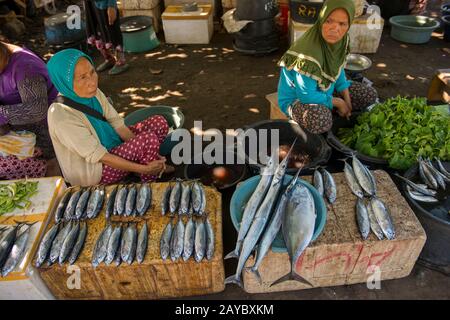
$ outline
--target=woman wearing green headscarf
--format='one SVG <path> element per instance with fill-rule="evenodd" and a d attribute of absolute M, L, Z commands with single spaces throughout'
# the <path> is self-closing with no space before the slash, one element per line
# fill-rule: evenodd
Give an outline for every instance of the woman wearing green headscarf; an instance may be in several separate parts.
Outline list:
<path fill-rule="evenodd" d="M 73 185 L 89 186 L 87 185 L 118 183 L 131 172 L 140 174 L 142 181 L 154 180 L 160 173 L 173 171 L 172 167 L 165 165 L 165 158 L 159 155 L 159 146 L 167 135 L 169 127 L 164 117 L 156 116 L 147 119 L 131 127 L 126 127 L 123 120 L 98 88 L 98 78 L 91 59 L 81 51 L 73 49 L 69 49 L 58 52 L 50 59 L 47 66 L 51 80 L 61 96 L 72 101 L 69 103 L 58 98 L 50 107 L 48 113 L 48 121 L 49 131 L 60 167 L 66 180 Z M 92 110 L 87 112 L 74 108 L 78 103 Z M 88 113 L 93 110 L 98 112 L 97 116 Z"/>
<path fill-rule="evenodd" d="M 374 103 L 378 96 L 374 89 L 358 82 L 352 83 L 346 80 L 344 68 L 349 50 L 349 40 L 348 31 L 353 21 L 355 13 L 355 8 L 353 0 L 328 0 L 324 4 L 316 22 L 304 35 L 293 44 L 280 60 L 279 66 L 282 67 L 278 87 L 278 102 L 281 110 L 305 129 L 314 134 L 324 133 L 332 128 L 332 109 L 335 108 L 340 116 L 348 118 L 354 109 L 362 109 Z M 332 96 L 336 91 L 341 97 Z"/>

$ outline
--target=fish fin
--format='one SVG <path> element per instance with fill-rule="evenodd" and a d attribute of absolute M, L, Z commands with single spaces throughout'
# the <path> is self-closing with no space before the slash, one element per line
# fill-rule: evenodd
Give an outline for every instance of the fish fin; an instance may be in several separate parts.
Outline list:
<path fill-rule="evenodd" d="M 237 285 L 242 288 L 243 288 L 243 285 L 241 279 L 235 275 L 233 275 L 231 276 L 227 278 L 226 278 L 224 283 L 227 284 L 233 284 L 233 283 Z"/>
<path fill-rule="evenodd" d="M 252 273 L 258 280 L 259 284 L 262 284 L 262 279 L 258 269 L 253 266 L 252 267 L 248 267 L 244 269 Z"/>
<path fill-rule="evenodd" d="M 296 281 L 310 286 L 313 287 L 313 286 L 311 283 L 301 276 L 294 272 L 291 272 L 272 283 L 270 286 L 271 287 L 277 284 L 284 283 L 282 282 L 293 280 L 291 281 Z"/>
<path fill-rule="evenodd" d="M 225 261 L 227 259 L 233 258 L 237 258 L 239 257 L 235 250 L 234 250 L 228 254 L 224 257 Z"/>

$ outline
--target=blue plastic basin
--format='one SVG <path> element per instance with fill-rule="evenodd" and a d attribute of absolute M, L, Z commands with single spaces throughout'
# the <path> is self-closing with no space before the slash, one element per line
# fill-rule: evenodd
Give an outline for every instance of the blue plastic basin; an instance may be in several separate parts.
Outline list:
<path fill-rule="evenodd" d="M 427 42 L 430 40 L 432 32 L 439 27 L 440 23 L 436 20 L 432 18 L 424 16 L 402 15 L 391 17 L 389 21 L 391 25 L 391 37 L 399 41 L 414 44 L 422 44 Z"/>
<path fill-rule="evenodd" d="M 230 206 L 230 213 L 233 225 L 238 232 L 239 226 L 244 211 L 245 205 L 248 201 L 256 188 L 261 178 L 259 175 L 248 179 L 238 185 L 231 199 Z M 316 210 L 316 218 L 314 232 L 312 241 L 316 240 L 322 232 L 326 223 L 327 213 L 325 202 L 316 189 L 306 181 L 299 179 L 296 184 L 304 184 L 312 194 L 314 199 Z M 282 253 L 287 252 L 286 246 L 280 229 L 280 231 L 272 244 L 272 251 L 275 252 Z M 283 182 L 283 186 L 285 187 L 289 184 L 293 177 L 289 175 L 286 175 Z"/>

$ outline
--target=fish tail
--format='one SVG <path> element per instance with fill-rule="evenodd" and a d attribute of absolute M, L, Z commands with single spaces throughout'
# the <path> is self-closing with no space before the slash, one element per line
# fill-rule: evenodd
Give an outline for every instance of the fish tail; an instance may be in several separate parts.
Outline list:
<path fill-rule="evenodd" d="M 270 287 L 274 286 L 274 285 L 282 283 L 286 281 L 296 281 L 307 285 L 313 287 L 313 285 L 308 281 L 304 278 L 293 271 L 291 271 L 291 272 L 280 278 L 271 284 Z"/>
<path fill-rule="evenodd" d="M 252 273 L 258 280 L 259 284 L 262 284 L 262 279 L 258 269 L 256 265 L 251 266 L 253 267 L 248 267 L 244 269 Z"/>
<path fill-rule="evenodd" d="M 238 258 L 238 252 L 237 254 L 236 250 L 234 250 L 228 254 L 224 257 L 225 261 L 227 259 L 234 258 Z"/>
<path fill-rule="evenodd" d="M 243 288 L 243 285 L 241 280 L 239 276 L 235 275 L 233 275 L 225 279 L 225 284 L 235 284 L 242 288 Z"/>

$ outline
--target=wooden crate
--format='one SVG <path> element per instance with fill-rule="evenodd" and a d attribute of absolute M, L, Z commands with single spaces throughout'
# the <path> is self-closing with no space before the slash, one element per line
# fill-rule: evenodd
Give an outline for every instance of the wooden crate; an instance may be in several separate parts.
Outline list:
<path fill-rule="evenodd" d="M 151 209 L 144 217 L 128 218 L 113 216 L 111 221 L 141 221 L 137 224 L 140 231 L 143 221 L 147 221 L 149 228 L 149 239 L 148 250 L 144 262 L 140 265 L 135 261 L 131 266 L 123 263 L 117 268 L 114 264 L 108 265 L 102 264 L 94 269 L 91 264 L 92 250 L 99 235 L 105 224 L 104 208 L 96 219 L 88 220 L 88 233 L 84 249 L 75 265 L 79 268 L 81 279 L 81 289 L 68 289 L 67 282 L 71 274 L 67 264 L 63 265 L 44 266 L 38 269 L 42 278 L 56 298 L 61 299 L 149 299 L 201 295 L 220 292 L 224 290 L 224 277 L 222 231 L 221 198 L 220 193 L 210 187 L 206 187 L 207 205 L 207 211 L 215 233 L 215 251 L 213 259 L 209 262 L 205 259 L 200 263 L 196 263 L 192 258 L 185 263 L 182 259 L 174 263 L 168 260 L 164 261 L 160 258 L 160 238 L 165 227 L 170 220 L 168 216 L 161 216 L 160 199 L 168 183 L 152 183 L 153 196 Z M 107 192 L 111 191 L 114 186 L 108 186 Z M 187 217 L 183 217 L 183 221 L 187 222 Z"/>
<path fill-rule="evenodd" d="M 367 282 L 369 276 L 373 275 L 373 271 L 367 268 L 372 265 L 380 268 L 380 280 L 395 279 L 405 277 L 409 275 L 426 241 L 426 235 L 418 220 L 388 174 L 384 171 L 378 170 L 374 172 L 377 181 L 378 191 L 378 196 L 388 205 L 391 212 L 396 232 L 396 238 L 390 241 L 386 240 L 379 241 L 372 233 L 366 241 L 362 240 L 356 222 L 354 209 L 356 202 L 356 198 L 348 187 L 343 173 L 333 174 L 337 187 L 337 200 L 333 206 L 327 204 L 328 211 L 326 224 L 324 230 L 317 240 L 308 247 L 298 261 L 296 267 L 297 273 L 304 277 L 316 287 L 336 286 Z M 289 272 L 290 268 L 288 253 L 274 253 L 270 250 L 259 268 L 262 279 L 261 285 L 253 274 L 244 271 L 244 289 L 250 293 L 260 293 L 307 289 L 312 287 L 293 281 L 288 281 L 269 288 L 270 284 Z M 246 265 L 251 267 L 254 261 L 251 257 Z M 311 182 L 311 176 L 304 179 Z"/>

